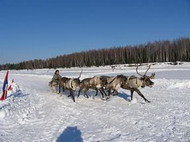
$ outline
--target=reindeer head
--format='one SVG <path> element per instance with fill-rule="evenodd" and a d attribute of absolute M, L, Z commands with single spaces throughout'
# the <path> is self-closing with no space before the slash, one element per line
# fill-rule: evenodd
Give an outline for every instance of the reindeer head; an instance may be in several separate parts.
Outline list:
<path fill-rule="evenodd" d="M 143 84 L 141 87 L 146 87 L 144 86 L 152 87 L 154 84 L 154 82 L 150 80 L 153 79 L 155 78 L 155 73 L 152 73 L 151 76 L 148 76 L 146 75 L 151 66 L 150 64 L 149 66 L 144 75 L 143 75 L 138 72 L 138 64 L 136 70 L 136 71 L 138 75 L 142 76 L 141 77 L 140 79 L 142 80 Z"/>

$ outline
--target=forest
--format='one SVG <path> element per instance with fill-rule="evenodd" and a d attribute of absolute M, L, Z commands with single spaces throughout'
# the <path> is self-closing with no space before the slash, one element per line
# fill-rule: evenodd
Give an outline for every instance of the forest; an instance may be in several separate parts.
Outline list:
<path fill-rule="evenodd" d="M 87 66 L 85 67 L 96 66 L 101 66 L 117 64 L 125 64 L 140 63 L 163 62 L 187 61 L 190 61 L 190 38 L 180 38 L 172 41 L 167 40 L 151 42 L 145 43 L 147 44 L 135 45 L 131 46 L 131 45 L 120 47 L 104 48 L 104 49 L 84 51 L 65 55 L 54 57 L 47 59 L 43 60 L 39 59 L 36 59 L 28 61 L 24 61 L 19 63 L 13 64 L 8 64 L 0 65 L 0 70 L 11 69 L 17 69 L 15 70 L 24 69 L 31 69 L 54 68 L 63 68 L 78 67 L 82 67 Z"/>

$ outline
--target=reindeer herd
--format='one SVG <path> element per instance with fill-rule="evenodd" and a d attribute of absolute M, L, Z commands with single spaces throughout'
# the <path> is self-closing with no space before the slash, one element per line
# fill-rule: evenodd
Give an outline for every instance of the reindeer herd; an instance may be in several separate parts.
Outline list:
<path fill-rule="evenodd" d="M 82 80 L 80 80 L 80 79 L 82 72 L 82 70 L 78 78 L 73 78 L 63 77 L 59 80 L 57 85 L 60 94 L 61 91 L 69 90 L 70 93 L 68 97 L 71 97 L 74 102 L 75 102 L 75 97 L 74 92 L 77 91 L 78 91 L 78 93 L 77 97 L 79 97 L 82 91 L 84 92 L 84 96 L 87 98 L 89 97 L 87 93 L 89 89 L 92 89 L 96 91 L 95 97 L 96 96 L 98 95 L 98 92 L 100 92 L 102 100 L 103 99 L 108 99 L 112 96 L 114 95 L 118 95 L 118 90 L 121 88 L 125 89 L 130 90 L 131 94 L 131 100 L 133 100 L 133 93 L 135 92 L 142 97 L 145 101 L 146 102 L 150 103 L 150 101 L 146 99 L 144 95 L 140 92 L 139 88 L 141 87 L 144 88 L 145 86 L 152 87 L 154 84 L 155 83 L 150 80 L 155 78 L 155 73 L 153 73 L 149 76 L 147 76 L 147 73 L 150 68 L 151 64 L 146 71 L 143 75 L 138 72 L 138 66 L 137 64 L 136 70 L 137 74 L 141 76 L 140 77 L 132 76 L 116 75 L 118 76 L 95 76 L 91 78 L 86 78 Z"/>

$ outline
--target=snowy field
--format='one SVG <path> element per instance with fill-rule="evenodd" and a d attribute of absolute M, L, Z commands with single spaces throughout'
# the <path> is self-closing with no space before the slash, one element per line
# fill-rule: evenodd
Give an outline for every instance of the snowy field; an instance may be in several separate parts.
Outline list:
<path fill-rule="evenodd" d="M 101 100 L 99 96 L 87 99 L 82 95 L 78 98 L 76 98 L 76 103 L 72 103 L 74 102 L 64 94 L 62 96 L 52 93 L 47 83 L 50 81 L 55 70 L 53 69 L 31 70 L 10 71 L 9 78 L 9 82 L 14 78 L 13 90 L 8 92 L 8 98 L 4 101 L 0 101 L 0 142 L 52 142 L 56 141 L 61 142 L 143 142 L 190 142 L 190 63 L 184 63 L 181 65 L 170 65 L 162 63 L 152 66 L 148 73 L 156 72 L 156 79 L 153 80 L 155 84 L 152 88 L 144 88 L 140 90 L 151 103 L 145 103 L 143 99 L 135 93 L 134 96 L 135 98 L 133 102 L 130 102 L 130 92 L 121 88 L 119 96 L 113 96 L 110 100 L 106 101 Z M 88 77 L 92 77 L 96 75 L 108 75 L 112 76 L 120 74 L 123 74 L 127 76 L 136 75 L 135 67 L 128 67 L 121 65 L 116 67 L 115 71 L 112 71 L 109 66 L 103 67 L 99 67 L 83 68 L 81 79 Z M 78 77 L 81 70 L 80 68 L 73 68 L 69 69 L 60 69 L 60 73 L 62 76 L 73 77 Z M 5 75 L 5 71 L 0 71 L 0 87 L 2 88 L 3 79 Z M 145 73 L 147 66 L 142 66 L 138 68 L 140 73 Z M 95 92 L 91 90 L 89 94 L 95 94 Z M 0 94 L 2 94 L 2 90 L 0 90 Z"/>

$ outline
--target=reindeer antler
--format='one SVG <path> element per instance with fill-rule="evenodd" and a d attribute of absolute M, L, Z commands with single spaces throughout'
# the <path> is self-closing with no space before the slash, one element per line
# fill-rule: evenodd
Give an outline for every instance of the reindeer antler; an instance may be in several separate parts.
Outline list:
<path fill-rule="evenodd" d="M 145 75 L 140 74 L 138 71 L 138 67 L 139 65 L 137 63 L 136 71 L 138 75 L 143 76 Z"/>
<path fill-rule="evenodd" d="M 83 68 L 80 73 L 78 78 L 80 78 L 83 71 Z"/>
<path fill-rule="evenodd" d="M 144 75 L 145 77 L 147 73 L 151 66 L 150 64 Z"/>
<path fill-rule="evenodd" d="M 142 76 L 146 76 L 147 73 L 150 68 L 151 65 L 150 64 L 144 75 L 140 74 L 138 71 L 138 65 L 139 67 L 138 63 L 137 66 L 136 71 L 138 75 Z"/>

